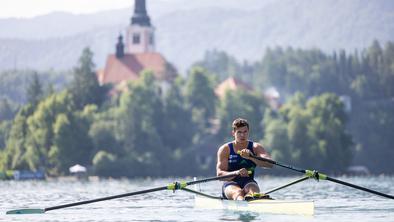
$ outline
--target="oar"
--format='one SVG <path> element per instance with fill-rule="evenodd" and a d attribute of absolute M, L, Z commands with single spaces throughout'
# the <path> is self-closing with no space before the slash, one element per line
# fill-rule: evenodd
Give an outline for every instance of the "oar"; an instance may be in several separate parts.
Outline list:
<path fill-rule="evenodd" d="M 326 180 L 340 184 L 371 193 L 388 198 L 393 199 L 394 199 L 394 196 L 373 190 L 353 184 L 333 178 L 321 173 L 319 173 L 316 171 L 301 169 L 291 166 L 283 164 L 273 160 L 261 157 L 255 155 L 251 155 L 252 158 L 270 163 L 285 168 L 302 173 L 311 178 L 319 179 L 322 180 Z"/>
<path fill-rule="evenodd" d="M 42 214 L 48 211 L 59 209 L 76 206 L 86 204 L 103 201 L 108 200 L 125 197 L 148 193 L 165 190 L 171 190 L 175 191 L 176 190 L 185 188 L 187 186 L 195 184 L 224 179 L 233 177 L 238 175 L 237 173 L 234 173 L 223 176 L 213 177 L 194 181 L 186 182 L 175 182 L 165 186 L 133 192 L 117 195 L 100 198 L 72 203 L 49 207 L 45 208 L 27 209 L 19 209 L 7 211 L 6 214 Z"/>
<path fill-rule="evenodd" d="M 289 183 L 276 188 L 270 190 L 266 192 L 263 193 L 265 194 L 269 194 L 282 189 L 290 186 L 295 184 L 306 180 L 310 178 L 309 176 L 305 176 L 305 177 L 298 179 Z"/>
<path fill-rule="evenodd" d="M 201 192 L 186 188 L 182 188 L 182 190 L 198 195 L 213 199 L 223 200 L 225 198 L 221 197 L 215 196 L 207 194 Z"/>

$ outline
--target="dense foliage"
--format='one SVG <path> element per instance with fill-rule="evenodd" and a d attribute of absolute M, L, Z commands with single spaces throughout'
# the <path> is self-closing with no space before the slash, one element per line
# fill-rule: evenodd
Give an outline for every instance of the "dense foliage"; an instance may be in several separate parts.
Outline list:
<path fill-rule="evenodd" d="M 46 71 L 22 70 L 10 70 L 0 72 L 0 99 L 6 99 L 12 104 L 23 104 L 28 102 L 28 98 L 29 96 L 28 91 L 33 89 L 32 87 L 35 83 L 33 82 L 38 80 L 41 88 L 41 92 L 44 96 L 52 93 L 55 91 L 61 91 L 70 81 L 72 77 L 68 72 L 57 72 L 52 70 Z"/>
<path fill-rule="evenodd" d="M 307 101 L 301 93 L 297 93 L 288 103 L 281 107 L 279 113 L 271 112 L 267 112 L 265 120 L 266 135 L 263 141 L 267 146 L 275 160 L 284 161 L 291 158 L 293 162 L 305 167 L 312 165 L 317 169 L 326 169 L 336 172 L 343 172 L 349 164 L 352 156 L 352 152 L 351 148 L 352 144 L 351 136 L 346 131 L 346 117 L 343 105 L 338 96 L 328 93 L 317 96 Z"/>
<path fill-rule="evenodd" d="M 27 94 L 20 107 L 11 104 L 21 103 L 2 91 L 4 98 L 0 103 L 0 170 L 15 169 L 45 170 L 49 175 L 68 175 L 68 167 L 77 163 L 88 166 L 94 174 L 113 177 L 154 176 L 179 176 L 197 174 L 212 174 L 215 166 L 216 150 L 219 145 L 231 139 L 230 124 L 235 117 L 245 117 L 251 122 L 251 139 L 262 142 L 277 160 L 333 172 L 344 172 L 353 161 L 367 165 L 379 172 L 390 172 L 394 166 L 390 158 L 394 154 L 392 150 L 394 126 L 393 104 L 394 92 L 394 44 L 389 41 L 383 49 L 376 41 L 370 47 L 361 53 L 347 54 L 343 51 L 329 55 L 318 50 L 268 49 L 262 60 L 253 64 L 239 63 L 229 55 L 216 51 L 208 53 L 206 58 L 190 69 L 186 78 L 178 77 L 168 89 L 161 88 L 160 82 L 155 80 L 153 72 L 143 71 L 139 80 L 128 83 L 127 89 L 116 96 L 106 97 L 109 86 L 100 86 L 94 74 L 93 54 L 87 49 L 83 50 L 80 60 L 73 72 L 73 79 L 63 90 L 43 89 L 48 83 L 33 72 L 29 81 L 23 85 Z M 230 76 L 235 76 L 254 86 L 253 91 L 243 90 L 227 91 L 222 99 L 215 95 L 215 85 Z M 281 94 L 280 108 L 270 106 L 269 101 L 263 95 L 264 89 L 274 85 Z M 380 159 L 372 162 L 369 158 Z"/>
<path fill-rule="evenodd" d="M 255 86 L 255 90 L 262 92 L 270 86 L 274 86 L 280 93 L 282 98 L 289 98 L 297 92 L 302 92 L 307 99 L 328 92 L 341 96 L 341 100 L 345 102 L 345 110 L 347 110 L 348 122 L 346 127 L 354 139 L 356 149 L 353 156 L 353 164 L 367 165 L 372 172 L 392 173 L 393 163 L 388 157 L 394 155 L 394 150 L 390 144 L 394 144 L 393 128 L 394 114 L 394 42 L 388 42 L 382 47 L 379 42 L 374 41 L 371 46 L 359 52 L 349 53 L 343 50 L 329 55 L 317 49 L 305 50 L 289 48 L 285 49 L 278 47 L 274 49 L 267 49 L 262 60 L 251 65 L 239 63 L 229 58 L 225 53 L 214 51 L 208 54 L 199 64 L 214 73 L 219 72 L 211 68 L 211 60 L 223 62 L 216 67 L 224 67 L 221 71 L 234 67 L 239 67 L 238 70 L 244 70 L 233 75 Z M 279 130 L 279 124 L 276 129 Z"/>

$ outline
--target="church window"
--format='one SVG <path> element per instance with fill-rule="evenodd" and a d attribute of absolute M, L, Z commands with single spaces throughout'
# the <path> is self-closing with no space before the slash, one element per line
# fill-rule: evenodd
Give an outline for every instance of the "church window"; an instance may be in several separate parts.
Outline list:
<path fill-rule="evenodd" d="M 149 43 L 150 45 L 154 45 L 154 36 L 155 35 L 151 34 L 149 36 Z"/>
<path fill-rule="evenodd" d="M 133 44 L 139 44 L 140 42 L 140 34 L 138 33 L 134 33 L 133 35 L 133 39 L 132 40 Z"/>

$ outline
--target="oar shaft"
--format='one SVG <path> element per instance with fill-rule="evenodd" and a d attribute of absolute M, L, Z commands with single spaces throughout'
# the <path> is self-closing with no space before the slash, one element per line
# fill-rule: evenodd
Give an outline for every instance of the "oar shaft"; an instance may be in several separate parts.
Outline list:
<path fill-rule="evenodd" d="M 214 177 L 188 182 L 180 182 L 182 183 L 175 182 L 166 186 L 149 189 L 140 191 L 133 192 L 117 195 L 100 198 L 89 200 L 72 203 L 55 206 L 49 207 L 48 208 L 24 209 L 11 210 L 6 212 L 8 214 L 29 214 L 36 213 L 41 214 L 51 210 L 60 209 L 75 206 L 97 202 L 114 199 L 141 194 L 147 193 L 164 190 L 174 190 L 183 189 L 189 185 L 207 182 L 211 181 L 224 179 L 233 177 L 238 175 L 237 173 L 233 173 L 224 176 Z"/>
<path fill-rule="evenodd" d="M 279 166 L 295 171 L 302 173 L 306 173 L 306 171 L 302 169 L 297 168 L 289 165 L 284 165 L 286 164 L 279 163 L 273 160 L 261 157 L 255 155 L 251 155 L 251 157 L 255 158 L 255 159 L 263 161 Z"/>
<path fill-rule="evenodd" d="M 182 190 L 198 195 L 206 197 L 213 199 L 223 200 L 224 199 L 223 197 L 219 197 L 207 194 L 200 192 L 190 189 L 186 188 L 182 188 Z"/>
<path fill-rule="evenodd" d="M 288 187 L 295 184 L 303 181 L 309 179 L 309 177 L 304 177 L 299 179 L 298 179 L 294 181 L 279 187 L 273 189 L 269 191 L 265 192 L 265 194 L 269 194 L 281 189 Z"/>
<path fill-rule="evenodd" d="M 357 189 L 365 191 L 371 193 L 388 198 L 393 199 L 394 199 L 394 196 L 387 194 L 383 193 L 373 190 L 363 187 L 353 184 L 343 181 L 334 178 L 328 177 L 325 179 L 339 184 L 340 184 L 351 187 Z"/>
<path fill-rule="evenodd" d="M 139 191 L 128 193 L 100 198 L 89 200 L 83 201 L 67 204 L 60 205 L 46 208 L 44 208 L 45 212 L 47 211 L 65 208 L 75 206 L 93 203 L 103 201 L 108 200 L 125 197 L 130 196 L 147 193 L 164 190 L 168 189 L 167 188 L 167 186 L 163 186 L 165 187 L 161 187 L 155 188 Z"/>
<path fill-rule="evenodd" d="M 170 189 L 169 188 L 168 186 L 163 186 L 165 187 L 161 187 L 155 188 L 139 191 L 128 193 L 117 195 L 100 198 L 89 200 L 83 201 L 67 204 L 60 205 L 46 208 L 43 209 L 47 211 L 64 208 L 81 205 L 93 203 L 108 200 L 130 196 L 147 193 Z M 201 183 L 217 180 L 224 179 L 236 176 L 238 174 L 232 174 L 226 175 L 224 176 L 207 178 L 195 181 L 186 182 L 186 186 Z M 179 187 L 175 187 L 172 189 L 179 189 Z"/>
<path fill-rule="evenodd" d="M 200 183 L 204 183 L 206 182 L 218 180 L 230 178 L 239 175 L 236 173 L 232 173 L 227 175 L 222 176 L 207 178 L 199 180 L 187 182 L 186 184 L 188 185 L 192 185 Z"/>

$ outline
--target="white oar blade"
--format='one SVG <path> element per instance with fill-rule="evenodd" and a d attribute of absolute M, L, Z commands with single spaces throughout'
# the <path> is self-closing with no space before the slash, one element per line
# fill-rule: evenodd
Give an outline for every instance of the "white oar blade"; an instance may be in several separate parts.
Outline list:
<path fill-rule="evenodd" d="M 43 209 L 19 209 L 15 210 L 11 210 L 6 212 L 6 214 L 41 214 L 45 213 L 45 210 Z"/>

